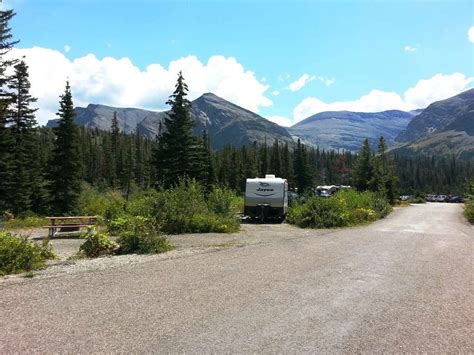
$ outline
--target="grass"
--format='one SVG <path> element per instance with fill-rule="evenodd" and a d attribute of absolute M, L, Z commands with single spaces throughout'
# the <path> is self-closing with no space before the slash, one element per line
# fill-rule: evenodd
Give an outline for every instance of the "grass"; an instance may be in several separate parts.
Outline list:
<path fill-rule="evenodd" d="M 42 217 L 34 216 L 29 216 L 31 217 L 19 218 L 14 218 L 6 221 L 5 224 L 5 229 L 9 230 L 20 229 L 33 228 L 37 228 L 49 224 L 49 222 L 46 218 Z"/>

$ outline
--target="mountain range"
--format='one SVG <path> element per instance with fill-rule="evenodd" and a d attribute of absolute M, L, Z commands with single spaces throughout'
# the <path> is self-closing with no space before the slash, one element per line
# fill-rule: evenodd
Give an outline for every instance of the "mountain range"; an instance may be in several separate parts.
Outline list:
<path fill-rule="evenodd" d="M 421 154 L 435 156 L 442 156 L 453 155 L 461 159 L 474 160 L 474 88 L 460 94 L 442 101 L 435 102 L 430 105 L 411 121 L 407 127 L 396 137 L 396 141 L 400 145 L 393 150 L 399 153 L 410 154 Z"/>
<path fill-rule="evenodd" d="M 347 111 L 323 112 L 313 115 L 288 128 L 281 127 L 257 114 L 238 106 L 211 93 L 207 93 L 192 102 L 191 115 L 196 123 L 193 134 L 200 135 L 205 129 L 208 133 L 214 149 L 220 149 L 226 145 L 243 146 L 254 142 L 271 144 L 277 139 L 281 142 L 293 143 L 298 138 L 306 144 L 326 149 L 357 151 L 366 137 L 375 150 L 380 135 L 384 136 L 389 146 L 398 153 L 403 154 L 449 155 L 454 154 L 459 158 L 474 160 L 474 88 L 451 98 L 433 103 L 425 109 L 407 112 L 396 110 L 392 110 L 374 113 L 354 112 Z M 134 108 L 119 108 L 102 105 L 91 104 L 84 108 L 77 106 L 75 122 L 86 127 L 109 131 L 114 112 L 116 112 L 120 128 L 126 133 L 138 132 L 149 138 L 154 138 L 158 131 L 159 124 L 164 118 L 167 112 L 158 112 Z M 50 120 L 46 126 L 53 127 L 57 124 L 57 120 Z"/>
<path fill-rule="evenodd" d="M 192 102 L 191 109 L 191 116 L 195 120 L 194 135 L 201 135 L 204 130 L 208 132 L 213 149 L 219 149 L 227 145 L 241 146 L 251 144 L 255 141 L 262 144 L 265 140 L 271 145 L 277 139 L 281 142 L 293 142 L 292 138 L 286 129 L 250 111 L 240 107 L 211 93 L 207 93 Z M 113 115 L 116 111 L 119 128 L 126 133 L 132 133 L 136 131 L 149 138 L 154 138 L 158 131 L 160 122 L 164 119 L 166 112 L 158 112 L 133 108 L 118 108 L 104 105 L 90 104 L 85 108 L 77 107 L 75 121 L 79 125 L 89 128 L 96 128 L 102 130 L 110 130 Z M 58 120 L 49 120 L 47 127 L 54 127 Z"/>
<path fill-rule="evenodd" d="M 330 112 L 322 112 L 309 117 L 292 126 L 289 131 L 292 135 L 300 138 L 307 144 L 315 145 L 325 149 L 342 149 L 352 151 L 358 151 L 364 139 L 367 137 L 372 148 L 376 149 L 379 138 L 382 134 L 389 145 L 394 143 L 395 138 L 410 122 L 419 112 L 417 111 L 407 112 L 395 110 L 383 111 L 385 112 L 371 113 L 342 111 Z"/>

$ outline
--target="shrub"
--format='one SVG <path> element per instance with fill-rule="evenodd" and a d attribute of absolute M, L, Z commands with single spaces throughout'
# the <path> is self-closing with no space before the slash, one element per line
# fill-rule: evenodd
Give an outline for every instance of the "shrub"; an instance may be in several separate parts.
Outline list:
<path fill-rule="evenodd" d="M 187 227 L 187 231 L 191 232 L 200 233 L 208 233 L 212 232 L 221 233 L 228 233 L 235 232 L 239 230 L 240 224 L 236 218 L 219 216 L 214 214 L 194 214 L 191 218 Z"/>
<path fill-rule="evenodd" d="M 88 231 L 81 236 L 85 241 L 80 247 L 80 252 L 82 252 L 88 257 L 98 257 L 104 255 L 109 255 L 115 253 L 118 249 L 118 244 L 112 241 L 108 235 L 104 233 L 100 233 L 94 228 L 89 228 Z"/>
<path fill-rule="evenodd" d="M 359 192 L 352 190 L 344 190 L 329 198 L 311 197 L 307 199 L 305 203 L 296 202 L 289 208 L 286 220 L 288 223 L 297 225 L 304 228 L 326 228 L 350 226 L 372 221 L 386 216 L 393 209 L 386 199 L 375 193 L 371 192 Z"/>
<path fill-rule="evenodd" d="M 151 189 L 135 195 L 131 198 L 127 204 L 126 209 L 126 213 L 133 216 L 137 216 L 152 217 L 154 206 L 156 202 L 160 197 L 160 192 L 153 189 Z"/>
<path fill-rule="evenodd" d="M 358 208 L 353 211 L 352 216 L 353 214 L 353 220 L 355 224 L 362 223 L 369 221 L 373 221 L 377 220 L 377 215 L 374 210 L 366 208 Z"/>
<path fill-rule="evenodd" d="M 40 227 L 49 223 L 49 221 L 43 217 L 33 216 L 29 217 L 23 218 L 14 218 L 10 219 L 5 222 L 5 228 L 8 229 L 16 229 L 25 228 Z"/>
<path fill-rule="evenodd" d="M 159 228 L 152 220 L 144 217 L 132 217 L 128 219 L 128 223 L 122 225 L 118 230 L 118 238 L 117 240 L 120 245 L 120 252 L 123 254 L 128 254 L 132 253 L 143 254 L 160 253 L 168 251 L 173 248 L 166 237 L 162 235 L 160 235 Z"/>
<path fill-rule="evenodd" d="M 470 223 L 474 224 L 474 197 L 471 196 L 470 199 L 465 202 L 464 211 L 464 213 L 466 217 Z"/>
<path fill-rule="evenodd" d="M 46 266 L 46 260 L 56 258 L 50 248 L 38 245 L 31 241 L 26 237 L 17 237 L 10 233 L 2 231 L 0 231 L 0 275 L 19 273 L 32 270 L 41 269 Z"/>
<path fill-rule="evenodd" d="M 209 211 L 217 215 L 224 216 L 231 216 L 236 213 L 235 208 L 234 202 L 236 197 L 234 192 L 228 188 L 222 187 L 214 187 L 208 196 L 207 204 Z"/>
<path fill-rule="evenodd" d="M 239 228 L 239 220 L 232 221 L 235 195 L 228 190 L 220 188 L 213 189 L 210 194 L 210 198 L 206 201 L 202 187 L 196 182 L 192 180 L 190 181 L 180 181 L 178 185 L 172 189 L 160 192 L 156 196 L 152 204 L 151 215 L 159 224 L 163 233 L 173 234 L 198 232 L 204 230 L 207 232 L 232 232 Z M 218 200 L 222 196 L 222 201 Z"/>
<path fill-rule="evenodd" d="M 346 207 L 342 201 L 337 199 L 313 197 L 306 200 L 306 203 L 295 203 L 288 211 L 286 219 L 288 223 L 297 225 L 303 228 L 322 228 L 341 227 L 349 224 L 349 215 Z"/>
<path fill-rule="evenodd" d="M 149 190 L 134 196 L 127 205 L 126 214 L 122 214 L 108 222 L 108 229 L 110 233 L 117 233 L 133 219 L 137 217 L 143 217 L 152 223 L 159 226 L 159 230 L 164 233 L 171 234 L 199 232 L 233 232 L 239 229 L 240 222 L 233 217 L 240 211 L 243 205 L 243 199 L 236 196 L 231 190 L 221 187 L 214 187 L 206 198 L 203 188 L 193 180 L 181 180 L 176 187 L 163 191 Z"/>
<path fill-rule="evenodd" d="M 111 191 L 101 192 L 89 185 L 85 184 L 81 191 L 78 208 L 80 213 L 86 215 L 96 215 L 108 220 L 110 220 L 124 214 L 125 200 L 119 191 L 109 190 Z"/>

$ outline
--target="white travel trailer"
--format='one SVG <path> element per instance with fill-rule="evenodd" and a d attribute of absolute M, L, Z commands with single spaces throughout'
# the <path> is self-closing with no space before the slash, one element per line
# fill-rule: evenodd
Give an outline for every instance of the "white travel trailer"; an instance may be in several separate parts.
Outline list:
<path fill-rule="evenodd" d="M 266 175 L 265 178 L 250 178 L 246 180 L 246 184 L 244 210 L 244 215 L 254 218 L 258 218 L 262 220 L 273 218 L 283 219 L 286 213 L 288 206 L 288 184 L 286 179 L 278 178 L 273 175 Z"/>

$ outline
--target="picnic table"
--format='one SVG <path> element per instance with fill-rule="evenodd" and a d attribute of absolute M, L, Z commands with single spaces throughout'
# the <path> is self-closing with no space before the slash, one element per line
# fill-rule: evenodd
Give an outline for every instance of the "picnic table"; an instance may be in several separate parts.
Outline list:
<path fill-rule="evenodd" d="M 48 233 L 47 238 L 44 242 L 47 244 L 50 238 L 60 235 L 73 234 L 77 234 L 81 228 L 91 227 L 95 225 L 97 218 L 96 216 L 68 216 L 66 217 L 45 217 L 50 221 L 50 225 L 42 227 L 48 229 Z"/>

